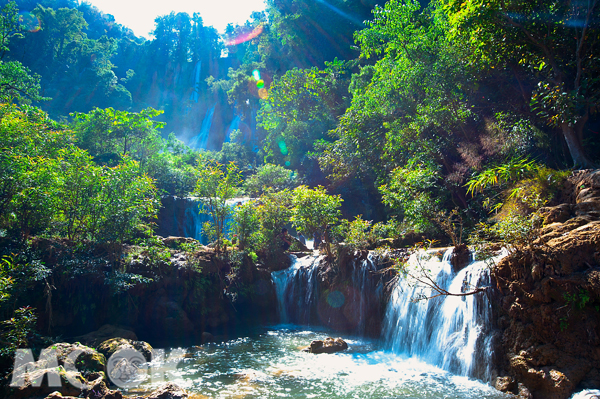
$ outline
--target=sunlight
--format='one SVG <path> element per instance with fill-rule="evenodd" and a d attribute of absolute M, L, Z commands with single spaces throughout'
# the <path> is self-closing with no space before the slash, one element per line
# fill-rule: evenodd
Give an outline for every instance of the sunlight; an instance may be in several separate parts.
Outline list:
<path fill-rule="evenodd" d="M 203 20 L 205 26 L 212 26 L 222 33 L 229 23 L 242 25 L 249 19 L 252 12 L 265 10 L 264 0 L 222 0 L 218 2 L 206 1 L 174 0 L 167 2 L 148 2 L 140 0 L 133 0 L 125 2 L 117 0 L 90 0 L 89 2 L 106 14 L 112 14 L 115 18 L 116 22 L 129 28 L 138 36 L 149 38 L 154 26 L 154 21 L 157 16 L 167 15 L 173 12 L 187 12 L 190 16 L 194 13 L 199 13 Z"/>

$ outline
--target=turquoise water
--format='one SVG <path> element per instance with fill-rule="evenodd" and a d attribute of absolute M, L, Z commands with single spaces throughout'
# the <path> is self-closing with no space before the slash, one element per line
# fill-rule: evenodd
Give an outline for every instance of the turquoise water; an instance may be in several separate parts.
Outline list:
<path fill-rule="evenodd" d="M 382 350 L 378 341 L 359 338 L 343 337 L 349 345 L 349 350 L 340 353 L 315 355 L 303 352 L 299 349 L 314 340 L 337 335 L 326 331 L 291 325 L 280 325 L 247 336 L 221 343 L 215 343 L 189 349 L 170 366 L 174 369 L 169 372 L 166 364 L 156 364 L 153 373 L 157 375 L 164 371 L 167 379 L 196 394 L 196 398 L 412 398 L 457 398 L 509 398 L 484 383 L 457 376 L 413 358 L 408 358 Z M 152 382 L 149 377 L 136 391 L 150 391 L 162 382 Z"/>

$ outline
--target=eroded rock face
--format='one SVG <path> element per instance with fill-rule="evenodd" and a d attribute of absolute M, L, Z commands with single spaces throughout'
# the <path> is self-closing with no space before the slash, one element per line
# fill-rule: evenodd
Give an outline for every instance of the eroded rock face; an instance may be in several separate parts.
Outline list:
<path fill-rule="evenodd" d="M 302 349 L 305 352 L 313 353 L 317 354 L 326 353 L 333 353 L 342 351 L 348 349 L 347 343 L 341 338 L 333 338 L 329 337 L 324 340 L 315 340 L 310 343 L 310 345 Z"/>
<path fill-rule="evenodd" d="M 454 271 L 458 272 L 469 264 L 471 260 L 471 252 L 466 244 L 460 244 L 455 246 L 452 253 L 450 258 L 450 262 L 452 265 Z"/>
<path fill-rule="evenodd" d="M 538 237 L 529 246 L 510 255 L 501 261 L 492 272 L 501 295 L 499 302 L 499 325 L 503 330 L 503 338 L 499 352 L 504 354 L 504 370 L 520 383 L 517 390 L 512 383 L 509 390 L 522 396 L 537 399 L 565 399 L 570 397 L 576 388 L 594 388 L 600 385 L 600 171 L 579 171 L 569 179 L 571 194 L 565 196 L 570 202 L 542 209 L 543 224 Z"/>

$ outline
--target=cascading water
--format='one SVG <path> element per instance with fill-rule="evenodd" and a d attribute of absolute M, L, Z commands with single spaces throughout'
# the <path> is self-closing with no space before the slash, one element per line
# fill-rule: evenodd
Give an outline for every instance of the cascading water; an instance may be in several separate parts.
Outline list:
<path fill-rule="evenodd" d="M 315 300 L 317 296 L 317 286 L 316 282 L 317 267 L 322 257 L 314 254 L 299 259 L 293 256 L 293 261 L 291 266 L 286 269 L 271 273 L 275 287 L 278 303 L 278 310 L 281 323 L 293 323 L 309 325 L 311 320 L 311 310 L 314 306 Z"/>
<path fill-rule="evenodd" d="M 366 333 L 370 313 L 377 307 L 381 293 L 381 289 L 370 275 L 377 269 L 370 255 L 366 260 L 354 260 L 344 272 L 344 283 L 329 285 L 325 291 L 319 288 L 318 269 L 322 256 L 314 254 L 297 259 L 294 255 L 292 264 L 289 268 L 271 273 L 276 289 L 280 319 L 281 323 L 291 323 L 305 325 L 320 325 L 361 335 Z"/>
<path fill-rule="evenodd" d="M 410 303 L 413 294 L 430 294 L 401 284 L 395 289 L 387 310 L 386 324 L 388 350 L 382 350 L 381 341 L 343 335 L 349 345 L 348 351 L 326 355 L 316 355 L 298 350 L 312 341 L 337 332 L 328 322 L 336 318 L 322 318 L 326 306 L 339 314 L 349 314 L 353 320 L 362 319 L 353 331 L 368 323 L 374 312 L 368 306 L 383 299 L 380 273 L 373 273 L 379 265 L 370 257 L 342 265 L 333 274 L 331 268 L 336 266 L 322 264 L 322 258 L 316 253 L 294 260 L 292 266 L 287 269 L 272 273 L 282 323 L 314 323 L 325 328 L 298 327 L 290 324 L 276 326 L 221 343 L 212 343 L 191 348 L 185 356 L 176 355 L 177 367 L 166 363 L 153 365 L 152 375 L 168 375 L 169 381 L 206 397 L 225 399 L 235 397 L 275 399 L 282 397 L 295 399 L 306 398 L 358 399 L 366 398 L 457 399 L 508 399 L 509 395 L 497 391 L 490 386 L 449 372 L 435 365 L 459 371 L 458 363 L 471 364 L 464 369 L 473 368 L 479 350 L 477 344 L 485 336 L 486 298 L 480 294 L 471 302 L 473 296 L 462 298 L 436 298 L 426 302 Z M 487 284 L 489 277 L 485 268 L 476 262 L 457 273 L 452 272 L 447 262 L 433 261 L 426 266 L 434 271 L 437 283 L 449 290 L 459 292 L 466 283 Z M 158 386 L 149 381 L 140 386 L 139 392 L 148 392 Z M 375 316 L 383 318 L 383 311 Z"/>
<path fill-rule="evenodd" d="M 415 357 L 456 374 L 468 376 L 490 381 L 492 376 L 493 335 L 491 329 L 491 306 L 488 295 L 484 292 L 473 295 L 459 296 L 446 295 L 414 302 L 414 298 L 434 296 L 433 290 L 418 283 L 411 285 L 410 280 L 401 278 L 391 294 L 384 321 L 382 334 L 387 348 L 397 353 Z M 441 262 L 435 257 L 431 258 L 426 253 L 414 254 L 409 261 L 409 272 L 418 268 L 428 270 L 433 281 L 441 288 L 451 293 L 459 294 L 471 290 L 467 287 L 485 287 L 490 285 L 490 277 L 488 263 L 477 260 L 455 274 L 449 261 L 451 250 L 447 250 Z"/>
<path fill-rule="evenodd" d="M 214 106 L 207 111 L 203 120 L 201 129 L 199 134 L 192 138 L 192 140 L 187 144 L 192 148 L 201 148 L 205 149 L 207 144 L 208 138 L 212 124 L 212 121 L 215 109 L 215 106 Z"/>

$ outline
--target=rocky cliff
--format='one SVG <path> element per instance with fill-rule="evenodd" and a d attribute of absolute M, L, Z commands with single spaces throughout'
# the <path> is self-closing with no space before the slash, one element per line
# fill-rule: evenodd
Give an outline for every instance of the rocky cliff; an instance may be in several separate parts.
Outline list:
<path fill-rule="evenodd" d="M 562 399 L 570 397 L 574 390 L 582 388 L 596 388 L 600 386 L 600 169 L 575 172 L 568 180 L 561 205 L 541 209 L 543 221 L 538 237 L 526 247 L 517 249 L 498 264 L 493 273 L 499 293 L 498 304 L 498 319 L 503 335 L 499 350 L 500 367 L 508 376 L 499 378 L 497 388 L 520 394 L 522 398 L 547 399 Z"/>

